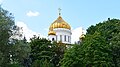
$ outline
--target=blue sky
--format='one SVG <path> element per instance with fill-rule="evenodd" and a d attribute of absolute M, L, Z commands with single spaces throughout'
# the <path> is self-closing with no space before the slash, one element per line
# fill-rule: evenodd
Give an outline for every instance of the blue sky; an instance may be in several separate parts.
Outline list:
<path fill-rule="evenodd" d="M 58 16 L 58 8 L 60 8 L 62 9 L 61 13 L 64 20 L 70 24 L 73 29 L 80 27 L 84 27 L 82 28 L 86 29 L 90 26 L 105 20 L 110 17 L 111 18 L 115 18 L 120 19 L 120 0 L 1 0 L 2 7 L 10 12 L 14 14 L 15 20 L 15 22 L 19 22 L 19 21 L 23 22 L 33 31 L 38 32 L 46 36 L 47 36 L 48 31 L 45 29 L 48 29 L 50 25 Z M 33 16 L 27 16 L 28 11 L 29 13 L 32 12 L 37 14 Z"/>

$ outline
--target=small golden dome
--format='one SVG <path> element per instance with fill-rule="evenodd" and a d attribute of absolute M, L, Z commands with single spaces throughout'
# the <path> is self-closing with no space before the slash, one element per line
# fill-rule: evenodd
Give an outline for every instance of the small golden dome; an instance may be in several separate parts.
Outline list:
<path fill-rule="evenodd" d="M 50 31 L 49 30 L 48 35 L 56 35 L 56 32 L 54 31 Z"/>
<path fill-rule="evenodd" d="M 80 37 L 80 39 L 85 38 L 85 35 L 83 33 Z"/>
<path fill-rule="evenodd" d="M 60 15 L 57 19 L 57 20 L 54 21 L 51 25 L 49 29 L 50 31 L 56 28 L 63 28 L 71 30 L 69 29 L 71 29 L 70 25 L 63 20 L 61 16 Z"/>

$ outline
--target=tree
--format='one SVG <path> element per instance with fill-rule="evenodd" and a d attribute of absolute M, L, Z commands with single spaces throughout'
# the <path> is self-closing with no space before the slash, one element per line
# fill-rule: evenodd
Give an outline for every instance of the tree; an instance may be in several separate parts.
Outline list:
<path fill-rule="evenodd" d="M 29 61 L 30 63 L 29 59 L 30 47 L 30 46 L 26 41 L 22 40 L 16 40 L 15 44 L 13 45 L 12 45 L 11 49 L 12 47 L 11 51 L 10 55 L 11 53 L 11 62 L 12 64 L 16 64 L 16 63 L 20 65 L 18 66 L 22 65 L 20 66 L 29 66 L 30 65 Z"/>
<path fill-rule="evenodd" d="M 52 60 L 53 63 L 55 67 L 59 67 L 60 65 L 60 63 L 59 63 L 62 58 L 63 58 L 65 51 L 67 47 L 65 46 L 68 45 L 69 47 L 69 44 L 65 44 L 61 42 L 56 43 L 58 42 L 54 42 L 51 44 L 55 45 L 53 50 L 54 54 Z"/>
<path fill-rule="evenodd" d="M 119 67 L 120 66 L 120 30 L 118 29 L 117 29 L 114 33 L 113 35 L 116 35 L 112 37 L 110 43 L 109 43 L 111 46 L 113 59 L 113 63 L 115 64 L 115 67 Z M 118 27 L 119 29 L 120 27 Z M 118 33 L 116 33 L 117 31 Z M 119 31 L 119 32 L 118 32 L 118 31 Z"/>
<path fill-rule="evenodd" d="M 38 65 L 41 63 L 38 63 L 39 61 L 42 62 L 48 61 L 47 62 L 51 64 L 47 66 L 49 66 L 54 63 L 52 63 L 52 57 L 53 59 L 54 51 L 53 53 L 54 45 L 50 42 L 52 41 L 46 40 L 48 39 L 42 38 L 42 39 L 38 37 L 33 37 L 35 38 L 32 38 L 30 43 L 31 51 L 31 55 L 32 63 L 35 64 L 36 64 L 36 62 L 39 64 Z M 38 61 L 35 60 L 40 60 Z"/>
<path fill-rule="evenodd" d="M 14 21 L 14 17 L 13 17 L 12 13 L 10 13 L 6 10 L 4 10 L 0 5 L 0 67 L 5 67 L 14 66 L 14 65 L 18 67 L 18 65 L 21 65 L 23 61 L 23 59 L 24 59 L 29 55 L 27 55 L 29 52 L 29 46 L 27 42 L 23 39 L 22 38 L 21 28 L 15 25 Z"/>
<path fill-rule="evenodd" d="M 83 41 L 85 41 L 82 47 L 83 51 L 84 55 L 83 53 L 84 57 L 84 61 L 83 59 L 84 65 L 85 66 L 95 66 L 96 67 L 103 66 L 107 67 L 112 66 L 112 59 L 110 58 L 113 58 L 109 55 L 111 55 L 111 51 L 108 44 L 106 44 L 106 42 L 104 38 L 100 36 L 101 35 L 97 32 L 98 33 L 94 33 L 94 35 L 90 36 L 87 37 L 86 35 L 86 40 Z"/>
<path fill-rule="evenodd" d="M 41 38 L 34 36 L 34 38 L 32 38 L 30 43 L 31 49 L 31 53 L 32 65 L 33 67 L 37 66 L 44 67 L 59 67 L 60 66 L 59 62 L 63 57 L 64 52 L 66 49 L 66 44 L 60 43 L 62 42 L 56 43 L 58 42 L 52 42 L 44 38 Z M 49 66 L 46 66 L 47 65 Z"/>
<path fill-rule="evenodd" d="M 118 19 L 110 19 L 112 20 L 108 19 L 110 20 L 104 21 L 102 23 L 96 24 L 94 27 L 93 25 L 87 29 L 87 34 L 86 32 L 85 38 L 83 42 L 80 46 L 75 46 L 72 48 L 68 50 L 67 51 L 64 55 L 64 57 L 61 62 L 61 67 L 75 67 L 73 66 L 77 67 L 78 66 L 87 67 L 85 66 L 90 67 L 119 67 L 120 65 L 120 41 L 119 43 L 120 39 L 120 20 Z M 75 66 L 76 64 L 77 66 Z"/>
<path fill-rule="evenodd" d="M 96 47 L 97 49 L 95 50 L 99 50 L 101 53 L 102 51 L 103 57 L 99 57 L 99 58 L 103 58 L 104 62 L 104 64 L 111 66 L 119 67 L 120 66 L 119 63 L 120 54 L 118 53 L 120 53 L 119 48 L 120 50 L 120 45 L 117 44 L 120 44 L 119 41 L 120 41 L 119 37 L 120 29 L 119 31 L 120 25 L 120 20 L 118 19 L 112 19 L 110 20 L 109 18 L 108 20 L 103 22 L 104 23 L 100 23 L 95 26 L 90 27 L 87 31 L 88 31 L 87 34 L 87 35 L 91 35 L 92 36 L 93 35 L 94 37 L 96 33 L 99 33 L 98 37 L 96 34 L 97 37 L 91 39 L 93 40 L 97 43 L 95 49 Z M 88 42 L 88 40 L 85 41 L 87 42 L 84 42 L 84 44 Z M 100 46 L 97 45 L 99 42 L 100 44 Z M 99 64 L 103 64 L 101 63 L 96 63 Z M 94 56 L 97 54 L 93 54 Z M 94 42 L 93 44 L 95 45 Z M 102 55 L 97 55 L 100 56 Z M 87 36 L 85 37 L 87 38 Z M 88 44 L 90 44 L 89 42 Z M 99 59 L 98 61 L 100 61 Z"/>
<path fill-rule="evenodd" d="M 81 45 L 73 44 L 72 48 L 70 48 L 66 50 L 63 58 L 60 62 L 60 66 L 63 67 L 83 67 L 82 63 L 82 59 L 80 55 L 81 53 L 81 47 L 80 49 Z"/>
<path fill-rule="evenodd" d="M 1 59 L 2 59 L 0 64 L 1 64 L 2 67 L 6 67 L 4 66 L 7 65 L 10 61 L 10 57 L 9 53 L 10 49 L 8 46 L 9 46 L 10 39 L 9 39 L 12 35 L 12 30 L 14 26 L 14 18 L 11 13 L 10 13 L 6 10 L 4 10 L 3 7 L 2 9 L 0 5 L 0 47 Z"/>
<path fill-rule="evenodd" d="M 32 67 L 54 67 L 54 65 L 50 63 L 47 59 L 44 59 L 40 60 L 35 60 L 31 66 Z"/>

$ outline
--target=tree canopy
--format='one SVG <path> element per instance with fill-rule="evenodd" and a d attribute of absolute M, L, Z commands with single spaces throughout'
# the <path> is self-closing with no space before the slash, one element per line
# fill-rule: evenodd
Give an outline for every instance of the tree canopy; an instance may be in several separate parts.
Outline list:
<path fill-rule="evenodd" d="M 104 21 L 101 23 L 99 23 L 94 26 L 93 25 L 87 29 L 87 34 L 86 32 L 85 38 L 83 42 L 80 46 L 75 46 L 67 51 L 64 55 L 64 57 L 61 62 L 61 67 L 74 67 L 76 65 L 79 67 L 79 66 L 86 67 L 86 66 L 91 67 L 112 67 L 110 66 L 115 67 L 119 67 L 120 65 L 120 60 L 119 62 L 120 56 L 120 20 L 118 19 L 110 19 L 112 20 L 108 19 L 110 20 Z M 70 59 L 72 60 L 69 60 Z"/>
<path fill-rule="evenodd" d="M 12 30 L 11 29 L 13 28 L 14 24 L 14 19 L 11 13 L 10 13 L 2 8 L 1 7 L 0 5 L 0 51 L 2 58 L 1 56 L 0 63 L 1 61 L 0 65 L 3 66 L 1 65 L 6 65 L 6 63 L 10 62 L 9 59 L 11 59 L 7 57 L 9 57 L 9 53 L 10 49 L 8 46 L 9 46 L 10 39 L 9 39 L 12 35 Z M 7 49 L 7 50 L 6 51 L 6 49 Z"/>
<path fill-rule="evenodd" d="M 35 37 L 31 39 L 30 45 L 31 49 L 31 54 L 30 52 L 31 55 L 30 56 L 32 60 L 32 65 L 33 67 L 37 66 L 44 67 L 59 67 L 59 62 L 63 57 L 64 52 L 66 48 L 65 46 L 66 45 L 60 42 L 59 43 L 55 42 L 52 42 L 44 38 Z"/>
<path fill-rule="evenodd" d="M 25 57 L 26 59 L 30 50 L 28 49 L 30 49 L 28 43 L 24 40 L 25 38 L 21 40 L 20 41 L 22 34 L 20 32 L 21 28 L 15 25 L 13 14 L 8 12 L 9 11 L 5 10 L 0 6 L 0 67 L 8 67 L 13 65 L 14 67 L 14 65 L 18 67 L 18 66 L 22 65 L 22 62 L 23 64 Z"/>

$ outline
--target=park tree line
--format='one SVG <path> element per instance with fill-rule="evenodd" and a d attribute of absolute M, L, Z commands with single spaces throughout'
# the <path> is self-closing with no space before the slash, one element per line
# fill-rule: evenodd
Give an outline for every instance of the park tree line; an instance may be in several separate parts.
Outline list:
<path fill-rule="evenodd" d="M 9 13 L 9 11 L 5 10 L 1 7 L 0 8 L 0 67 L 120 67 L 120 20 L 118 19 L 112 19 L 108 18 L 108 20 L 101 22 L 95 25 L 91 25 L 87 30 L 87 32 L 85 36 L 85 38 L 83 38 L 82 43 L 78 44 L 66 44 L 59 42 L 52 42 L 44 38 L 42 38 L 35 36 L 29 40 L 31 41 L 29 42 L 28 43 L 25 37 L 24 38 L 22 33 L 20 33 L 21 28 L 15 25 L 15 23 L 14 18 L 12 13 Z"/>
<path fill-rule="evenodd" d="M 88 28 L 87 31 L 87 32 L 83 41 L 81 45 L 76 45 L 72 48 L 66 51 L 64 55 L 64 57 L 61 61 L 61 67 L 120 67 L 120 20 L 118 19 L 111 19 L 109 17 L 107 21 L 104 21 L 97 24 L 94 27 L 93 25 Z"/>

